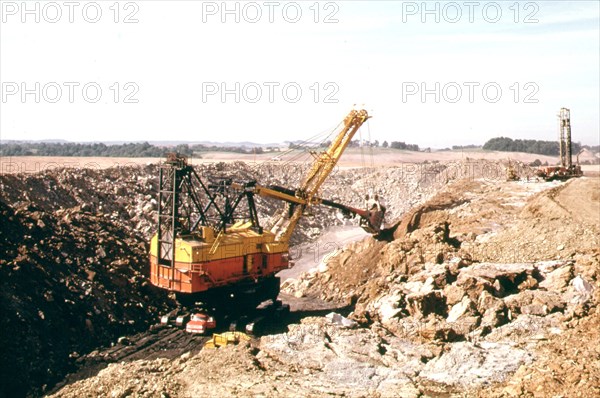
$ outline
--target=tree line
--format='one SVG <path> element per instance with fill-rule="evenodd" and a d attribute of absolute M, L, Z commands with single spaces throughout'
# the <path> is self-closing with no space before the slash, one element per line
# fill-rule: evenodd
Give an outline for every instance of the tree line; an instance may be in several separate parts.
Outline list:
<path fill-rule="evenodd" d="M 179 145 L 169 148 L 152 145 L 147 142 L 139 143 L 129 143 L 112 145 L 108 145 L 101 143 L 81 144 L 83 143 L 48 143 L 18 142 L 0 143 L 0 156 L 58 156 L 69 157 L 73 156 L 86 157 L 164 157 L 166 153 L 176 151 L 189 156 L 193 153 L 190 147 L 186 144 Z"/>
<path fill-rule="evenodd" d="M 0 144 L 0 156 L 51 156 L 74 157 L 163 157 L 170 152 L 176 152 L 188 156 L 194 156 L 199 157 L 198 153 L 213 151 L 232 152 L 250 154 L 260 154 L 266 151 L 261 147 L 251 148 L 243 146 L 214 146 L 180 144 L 173 147 L 158 146 L 147 143 L 149 142 L 108 145 L 101 143 L 56 143 L 14 142 L 4 142 Z M 272 151 L 276 149 L 267 147 L 267 151 Z"/>
<path fill-rule="evenodd" d="M 208 145 L 196 144 L 198 145 L 193 145 L 189 148 L 194 152 L 229 152 L 247 154 L 261 154 L 267 152 L 273 152 L 280 151 L 280 147 L 265 147 L 267 148 L 259 147 L 237 146 L 220 146 L 214 145 L 206 146 Z"/>
<path fill-rule="evenodd" d="M 389 142 L 384 140 L 380 147 L 387 148 L 398 149 L 402 150 L 415 151 L 420 151 L 419 145 L 415 144 L 406 144 L 405 142 L 395 141 L 391 141 L 391 143 L 387 143 Z M 376 140 L 370 145 L 374 147 L 379 147 L 380 145 L 378 140 Z"/>
<path fill-rule="evenodd" d="M 380 144 L 379 140 L 368 141 L 356 139 L 351 141 L 348 145 L 349 148 L 368 147 L 379 147 L 397 149 L 412 151 L 419 151 L 421 150 L 417 144 L 406 144 L 405 142 L 393 141 L 389 144 L 387 140 Z M 289 142 L 289 149 L 306 149 L 306 144 L 302 142 Z M 324 141 L 316 145 L 320 148 L 326 148 L 330 146 L 332 141 Z"/>
<path fill-rule="evenodd" d="M 280 150 L 276 147 L 270 148 L 239 146 L 194 145 L 182 144 L 172 147 L 156 146 L 147 142 L 110 145 L 102 143 L 67 143 L 3 142 L 0 146 L 0 156 L 69 156 L 92 157 L 163 157 L 169 152 L 178 152 L 187 156 L 197 156 L 202 153 L 215 151 L 248 154 L 259 154 Z M 513 139 L 506 137 L 497 137 L 489 140 L 482 146 L 484 150 L 531 153 L 552 156 L 559 156 L 559 145 L 557 141 L 546 141 L 526 139 Z M 417 144 L 406 144 L 405 142 L 393 141 L 389 144 L 386 140 L 380 145 L 378 140 L 365 144 L 374 147 L 379 147 L 413 151 L 421 151 Z M 575 156 L 584 146 L 598 153 L 598 146 L 591 147 L 572 142 L 572 152 Z M 464 146 L 453 146 L 453 149 L 472 148 L 479 148 L 473 144 Z M 360 147 L 360 141 L 354 140 L 348 146 L 353 147 Z M 300 144 L 290 143 L 290 148 L 303 148 Z M 328 141 L 321 144 L 321 147 L 326 147 L 332 142 Z"/>
<path fill-rule="evenodd" d="M 547 141 L 527 139 L 513 139 L 506 137 L 497 137 L 489 140 L 482 146 L 484 150 L 502 151 L 511 152 L 521 152 L 552 156 L 559 156 L 559 145 L 558 141 Z M 582 145 L 576 142 L 572 142 L 572 154 L 575 155 L 582 149 Z"/>
<path fill-rule="evenodd" d="M 471 144 L 469 145 L 454 145 L 452 146 L 452 150 L 465 150 L 476 149 L 480 149 L 483 147 L 480 145 Z"/>
<path fill-rule="evenodd" d="M 195 144 L 197 145 L 181 144 L 171 147 L 153 145 L 146 142 L 108 145 L 103 143 L 75 143 L 25 142 L 11 141 L 9 142 L 0 142 L 0 156 L 49 156 L 72 157 L 163 157 L 170 152 L 177 152 L 187 156 L 194 156 L 199 157 L 201 153 L 210 152 L 229 152 L 245 154 L 260 154 L 280 151 L 279 147 L 222 146 Z M 419 145 L 395 141 L 389 143 L 385 141 L 380 145 L 379 140 L 366 143 L 362 142 L 363 146 L 390 148 L 413 151 L 420 151 Z M 303 145 L 293 142 L 289 144 L 290 149 L 306 149 Z M 352 140 L 349 147 L 360 147 L 362 143 L 358 140 Z M 332 141 L 324 141 L 318 147 L 325 148 L 330 145 Z"/>

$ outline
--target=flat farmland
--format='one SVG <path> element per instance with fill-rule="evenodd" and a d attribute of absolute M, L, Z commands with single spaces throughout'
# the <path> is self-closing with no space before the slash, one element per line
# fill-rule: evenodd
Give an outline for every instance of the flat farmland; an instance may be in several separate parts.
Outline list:
<path fill-rule="evenodd" d="M 431 162 L 437 161 L 442 163 L 480 159 L 492 161 L 507 160 L 528 163 L 538 159 L 543 163 L 553 164 L 557 161 L 556 157 L 524 153 L 475 150 L 463 151 L 443 151 L 421 152 L 408 151 L 385 148 L 349 148 L 339 162 L 340 167 L 359 167 L 398 166 L 404 164 Z M 133 165 L 143 165 L 160 162 L 162 158 L 87 157 L 86 157 L 17 156 L 19 157 L 0 157 L 0 173 L 33 173 L 62 167 L 104 169 L 112 167 L 121 167 Z M 228 152 L 210 152 L 202 153 L 200 157 L 192 158 L 190 163 L 195 164 L 242 161 L 248 163 L 279 162 L 303 162 L 312 160 L 310 154 L 303 154 L 298 151 L 286 152 L 281 151 L 259 154 L 243 154 Z M 583 170 L 587 173 L 596 174 L 600 173 L 600 165 L 584 165 Z M 582 161 L 593 160 L 595 156 L 591 154 L 580 159 Z"/>

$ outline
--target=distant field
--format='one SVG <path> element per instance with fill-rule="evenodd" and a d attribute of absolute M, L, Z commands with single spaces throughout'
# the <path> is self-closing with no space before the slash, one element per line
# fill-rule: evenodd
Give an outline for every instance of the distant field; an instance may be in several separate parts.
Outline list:
<path fill-rule="evenodd" d="M 385 148 L 364 148 L 361 152 L 361 148 L 348 148 L 340 160 L 340 166 L 353 166 L 355 167 L 363 165 L 370 166 L 371 161 L 376 165 L 394 165 L 402 163 L 418 163 L 426 161 L 436 161 L 444 162 L 449 161 L 464 160 L 468 158 L 475 159 L 485 159 L 489 160 L 510 159 L 526 162 L 531 162 L 538 158 L 541 162 L 547 161 L 550 163 L 557 161 L 555 157 L 533 154 L 501 152 L 477 150 L 469 151 L 447 151 L 419 152 L 400 150 Z M 257 155 L 246 155 L 222 152 L 210 152 L 202 155 L 204 161 L 227 161 L 242 160 L 248 162 L 254 161 L 259 162 L 265 161 L 280 156 L 277 152 L 273 153 Z M 292 158 L 296 155 L 293 153 L 282 158 L 283 162 L 290 157 Z"/>
<path fill-rule="evenodd" d="M 417 152 L 398 150 L 386 148 L 363 149 L 357 148 L 349 148 L 342 157 L 339 164 L 342 167 L 352 167 L 391 166 L 406 163 L 418 163 L 435 161 L 448 162 L 471 159 L 501 160 L 508 159 L 528 163 L 538 159 L 542 162 L 553 164 L 557 161 L 556 157 L 533 154 L 476 150 L 464 151 L 449 151 Z M 62 167 L 91 168 L 101 169 L 118 166 L 141 165 L 160 162 L 163 158 L 69 157 L 24 156 L 22 157 L 0 157 L 0 173 L 16 173 L 20 172 L 31 173 Z M 209 152 L 203 153 L 201 159 L 192 159 L 192 164 L 241 161 L 249 163 L 260 163 L 265 162 L 284 163 L 290 159 L 297 158 L 297 161 L 310 161 L 310 155 L 299 156 L 293 153 L 283 156 L 283 153 L 269 153 L 256 155 L 225 152 Z M 599 166 L 584 166 L 584 171 L 599 171 Z M 282 157 L 282 160 L 272 160 L 277 157 Z"/>
<path fill-rule="evenodd" d="M 582 170 L 586 176 L 594 176 L 596 177 L 600 176 L 600 165 L 582 165 Z"/>

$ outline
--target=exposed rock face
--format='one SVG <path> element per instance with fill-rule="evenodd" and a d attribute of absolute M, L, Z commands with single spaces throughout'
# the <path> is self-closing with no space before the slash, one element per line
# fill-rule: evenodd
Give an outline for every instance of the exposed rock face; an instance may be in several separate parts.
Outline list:
<path fill-rule="evenodd" d="M 547 274 L 543 281 L 540 283 L 540 287 L 550 291 L 560 292 L 567 288 L 569 283 L 573 277 L 573 266 L 564 266 L 566 267 L 561 267 Z"/>
<path fill-rule="evenodd" d="M 559 337 L 570 321 L 594 312 L 598 298 L 594 293 L 598 285 L 600 253 L 596 247 L 597 238 L 579 242 L 570 256 L 563 257 L 566 247 L 558 248 L 556 244 L 522 246 L 519 239 L 508 240 L 507 231 L 514 233 L 523 230 L 533 233 L 531 228 L 544 229 L 552 225 L 558 213 L 562 227 L 556 230 L 556 236 L 571 236 L 574 230 L 600 231 L 600 219 L 588 218 L 581 224 L 567 220 L 565 212 L 543 196 L 560 197 L 555 188 L 541 193 L 521 188 L 531 199 L 497 213 L 497 220 L 481 218 L 479 211 L 489 212 L 491 207 L 502 201 L 510 202 L 511 192 L 500 194 L 493 188 L 471 183 L 471 189 L 480 195 L 465 201 L 470 195 L 460 188 L 443 192 L 424 205 L 408 213 L 397 225 L 395 240 L 384 245 L 368 240 L 352 244 L 327 261 L 327 278 L 318 272 L 312 273 L 305 288 L 305 295 L 340 302 L 357 302 L 352 317 L 368 326 L 379 322 L 395 335 L 426 344 L 449 344 L 446 352 L 428 363 L 419 373 L 421 387 L 428 381 L 443 384 L 441 392 L 465 383 L 471 386 L 503 381 L 517 370 L 533 362 L 537 341 Z M 518 248 L 525 261 L 509 262 L 488 261 L 489 257 L 516 258 L 508 254 L 512 247 Z M 536 208 L 532 203 L 545 203 L 546 207 L 535 211 L 536 217 L 522 218 Z M 482 234 L 464 233 L 466 226 Z"/>
<path fill-rule="evenodd" d="M 533 358 L 531 354 L 525 350 L 517 348 L 513 343 L 496 343 L 482 342 L 476 345 L 465 342 L 459 342 L 452 345 L 450 351 L 426 364 L 419 376 L 442 384 L 459 386 L 468 388 L 474 386 L 494 382 L 503 381 L 506 376 L 516 371 L 521 365 L 531 363 Z"/>

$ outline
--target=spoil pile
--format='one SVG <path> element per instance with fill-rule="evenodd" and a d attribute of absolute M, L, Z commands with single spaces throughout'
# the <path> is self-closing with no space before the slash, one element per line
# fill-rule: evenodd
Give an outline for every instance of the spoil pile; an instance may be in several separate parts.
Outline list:
<path fill-rule="evenodd" d="M 0 199 L 11 206 L 27 204 L 32 204 L 45 211 L 52 211 L 80 206 L 82 211 L 107 215 L 120 226 L 148 240 L 154 232 L 156 217 L 158 178 L 158 164 L 149 164 L 144 166 L 115 167 L 101 170 L 80 168 L 60 168 L 32 174 L 10 174 L 0 175 Z M 364 207 L 364 198 L 367 193 L 377 193 L 385 202 L 388 222 L 399 218 L 402 214 L 430 197 L 449 182 L 464 178 L 485 176 L 490 182 L 503 177 L 504 167 L 501 163 L 468 160 L 461 162 L 443 164 L 403 165 L 396 167 L 353 169 L 334 169 L 322 189 L 321 197 L 359 208 Z M 268 162 L 253 164 L 240 162 L 226 163 L 221 162 L 194 166 L 200 177 L 210 182 L 221 177 L 228 177 L 238 181 L 256 181 L 265 185 L 278 185 L 291 188 L 297 187 L 310 167 L 305 164 Z M 316 237 L 324 227 L 344 224 L 337 211 L 323 206 L 311 208 L 312 217 L 303 217 L 292 238 L 292 244 L 297 244 Z M 267 225 L 270 217 L 283 207 L 282 203 L 274 200 L 257 198 L 257 204 L 262 224 Z"/>
<path fill-rule="evenodd" d="M 22 205 L 13 209 L 0 200 L 0 217 L 3 221 L 0 236 L 0 298 L 1 304 L 0 327 L 2 331 L 0 355 L 2 379 L 0 396 L 23 396 L 26 392 L 37 394 L 58 381 L 72 368 L 77 358 L 101 345 L 106 345 L 123 335 L 146 329 L 154 321 L 157 314 L 173 307 L 174 303 L 163 293 L 152 288 L 147 281 L 146 245 L 143 240 L 119 228 L 105 215 L 83 212 L 79 207 L 50 211 L 45 211 L 32 205 Z"/>

